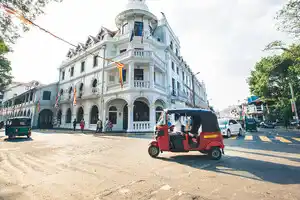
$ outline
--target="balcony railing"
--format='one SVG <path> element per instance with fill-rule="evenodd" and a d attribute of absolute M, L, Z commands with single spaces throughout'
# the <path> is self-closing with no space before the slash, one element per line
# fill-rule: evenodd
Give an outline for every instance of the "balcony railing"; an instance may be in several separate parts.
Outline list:
<path fill-rule="evenodd" d="M 139 88 L 150 88 L 150 81 L 143 81 L 135 80 L 134 83 L 134 87 Z"/>
<path fill-rule="evenodd" d="M 150 59 L 151 57 L 158 63 L 159 67 L 165 68 L 163 60 L 154 52 L 153 51 L 137 50 L 133 49 L 122 53 L 112 58 L 113 61 L 109 61 L 109 64 L 111 64 L 116 61 L 121 61 L 125 59 L 127 59 L 131 57 L 139 58 L 144 59 Z"/>
<path fill-rule="evenodd" d="M 146 122 L 133 122 L 133 130 L 136 131 L 151 131 L 154 129 L 151 129 L 150 124 L 152 124 L 148 121 L 144 121 Z"/>

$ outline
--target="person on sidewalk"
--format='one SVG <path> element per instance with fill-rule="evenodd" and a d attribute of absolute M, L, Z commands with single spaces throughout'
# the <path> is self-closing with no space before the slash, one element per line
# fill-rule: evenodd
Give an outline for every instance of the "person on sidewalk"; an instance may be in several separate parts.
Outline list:
<path fill-rule="evenodd" d="M 102 133 L 103 125 L 101 120 L 99 119 L 98 118 L 97 124 L 96 133 Z"/>
<path fill-rule="evenodd" d="M 73 131 L 77 130 L 76 129 L 76 123 L 77 125 L 76 117 L 73 122 Z"/>
<path fill-rule="evenodd" d="M 83 118 L 80 123 L 81 132 L 83 133 L 84 128 L 85 124 L 85 122 Z"/>

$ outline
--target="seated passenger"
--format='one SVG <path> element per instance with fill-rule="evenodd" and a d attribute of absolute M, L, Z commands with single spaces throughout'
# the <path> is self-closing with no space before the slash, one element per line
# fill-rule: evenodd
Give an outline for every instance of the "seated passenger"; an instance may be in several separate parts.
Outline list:
<path fill-rule="evenodd" d="M 174 126 L 173 133 L 178 133 L 176 134 L 180 133 L 181 134 L 182 133 L 181 129 L 182 131 L 182 124 L 180 119 L 180 115 L 179 114 L 175 114 L 175 122 Z"/>

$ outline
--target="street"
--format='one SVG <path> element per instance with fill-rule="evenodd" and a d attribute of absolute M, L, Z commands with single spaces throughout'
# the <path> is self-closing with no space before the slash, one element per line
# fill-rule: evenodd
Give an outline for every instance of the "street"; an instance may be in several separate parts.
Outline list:
<path fill-rule="evenodd" d="M 11 200 L 44 199 L 58 200 L 85 199 L 89 200 L 106 199 L 163 199 L 178 200 L 189 199 L 214 200 L 218 199 L 243 200 L 263 199 L 268 200 L 287 200 L 300 199 L 300 131 L 287 132 L 283 130 L 270 130 L 266 129 L 256 133 L 248 133 L 244 136 L 225 139 L 225 154 L 220 161 L 214 161 L 197 152 L 183 153 L 166 153 L 160 154 L 158 159 L 151 158 L 147 153 L 147 149 L 151 136 L 121 137 L 78 133 L 74 134 L 53 133 L 40 131 L 33 133 L 32 139 L 20 138 L 9 141 L 0 132 L 0 199 Z"/>

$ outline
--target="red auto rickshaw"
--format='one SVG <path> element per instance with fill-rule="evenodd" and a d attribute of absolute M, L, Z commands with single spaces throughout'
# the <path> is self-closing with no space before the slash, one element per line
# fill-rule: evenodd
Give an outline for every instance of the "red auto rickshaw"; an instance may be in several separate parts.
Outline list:
<path fill-rule="evenodd" d="M 224 149 L 223 137 L 220 130 L 218 123 L 217 116 L 213 112 L 209 110 L 190 108 L 185 108 L 181 109 L 168 109 L 163 111 L 156 126 L 155 135 L 155 140 L 150 143 L 148 148 L 148 152 L 150 156 L 154 158 L 158 156 L 160 152 L 168 151 L 173 152 L 181 152 L 198 151 L 205 154 L 208 154 L 212 159 L 217 160 L 221 159 Z M 168 125 L 168 123 L 172 117 L 172 115 L 180 116 L 180 120 L 190 118 L 192 123 L 187 123 L 184 125 L 182 125 L 182 130 L 179 134 L 172 135 L 172 130 L 175 125 Z"/>

